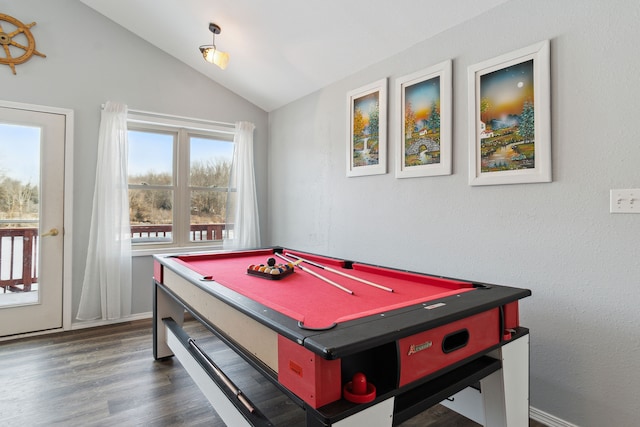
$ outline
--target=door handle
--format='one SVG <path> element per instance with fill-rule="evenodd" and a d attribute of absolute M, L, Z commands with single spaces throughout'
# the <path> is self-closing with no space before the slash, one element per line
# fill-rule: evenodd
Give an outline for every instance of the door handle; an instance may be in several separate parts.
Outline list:
<path fill-rule="evenodd" d="M 41 235 L 39 236 L 41 237 L 56 236 L 59 234 L 59 230 L 56 228 L 51 228 L 48 232 Z"/>

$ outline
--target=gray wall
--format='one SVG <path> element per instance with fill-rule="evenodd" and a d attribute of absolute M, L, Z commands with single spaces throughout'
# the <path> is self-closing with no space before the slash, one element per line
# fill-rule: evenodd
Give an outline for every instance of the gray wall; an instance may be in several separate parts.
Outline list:
<path fill-rule="evenodd" d="M 73 274 L 73 315 L 75 319 L 81 291 L 87 250 L 97 154 L 97 143 L 101 104 L 109 100 L 125 103 L 133 109 L 226 122 L 245 120 L 255 123 L 254 141 L 256 159 L 265 158 L 268 134 L 267 113 L 156 48 L 76 0 L 22 0 L 2 3 L 0 11 L 26 23 L 37 22 L 33 30 L 39 51 L 47 55 L 46 59 L 34 56 L 31 60 L 17 67 L 17 75 L 12 75 L 9 66 L 0 65 L 0 99 L 10 101 L 74 109 L 75 118 L 74 143 Z M 145 313 L 151 311 L 151 280 L 152 264 L 149 257 L 134 258 L 133 313 Z M 266 194 L 266 163 L 256 162 L 258 194 Z M 259 209 L 266 213 L 266 198 L 259 198 Z M 266 217 L 262 217 L 262 230 L 266 229 Z"/>
<path fill-rule="evenodd" d="M 640 42 L 640 3 L 636 0 L 609 2 L 597 0 L 512 0 L 492 11 L 269 114 L 269 242 L 362 261 L 461 278 L 529 288 L 534 294 L 521 302 L 521 323 L 531 328 L 531 406 L 579 426 L 638 425 L 637 389 L 640 382 L 640 313 L 640 215 L 609 215 L 609 190 L 613 188 L 640 188 L 640 151 L 637 134 L 640 90 L 638 46 Z M 467 96 L 467 66 L 535 43 L 545 39 L 551 39 L 553 183 L 468 187 Z M 454 107 L 453 144 L 453 176 L 395 180 L 393 172 L 399 135 L 395 79 L 449 58 L 453 59 Z M 389 174 L 346 179 L 346 92 L 384 77 L 389 77 Z"/>

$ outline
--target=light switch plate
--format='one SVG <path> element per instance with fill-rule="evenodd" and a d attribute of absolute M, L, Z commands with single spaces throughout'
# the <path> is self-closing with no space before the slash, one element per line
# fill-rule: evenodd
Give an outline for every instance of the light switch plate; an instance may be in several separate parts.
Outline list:
<path fill-rule="evenodd" d="M 612 189 L 610 192 L 610 213 L 640 213 L 640 189 Z"/>

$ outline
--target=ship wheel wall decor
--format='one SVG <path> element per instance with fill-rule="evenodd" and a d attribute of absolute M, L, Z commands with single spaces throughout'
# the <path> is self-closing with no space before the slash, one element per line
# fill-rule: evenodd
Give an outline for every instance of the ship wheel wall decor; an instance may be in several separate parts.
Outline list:
<path fill-rule="evenodd" d="M 14 75 L 16 74 L 15 65 L 24 63 L 34 55 L 45 57 L 47 56 L 39 52 L 35 49 L 35 40 L 30 30 L 37 23 L 33 22 L 27 25 L 8 15 L 0 13 L 0 45 L 3 49 L 0 49 L 0 64 L 9 65 Z M 23 44 L 26 37 L 26 45 Z"/>

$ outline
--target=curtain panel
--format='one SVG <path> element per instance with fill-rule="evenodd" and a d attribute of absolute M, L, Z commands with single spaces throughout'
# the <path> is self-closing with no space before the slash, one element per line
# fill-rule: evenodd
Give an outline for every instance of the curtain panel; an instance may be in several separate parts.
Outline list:
<path fill-rule="evenodd" d="M 117 319 L 131 314 L 132 265 L 128 191 L 128 151 L 127 128 L 127 105 L 107 101 L 102 111 L 98 142 L 98 154 L 88 253 L 77 320 L 101 319 L 106 320 Z"/>
<path fill-rule="evenodd" d="M 234 155 L 232 167 L 232 171 L 229 188 L 237 190 L 228 192 L 227 204 L 227 237 L 224 241 L 224 249 L 236 249 L 255 248 L 261 246 L 260 237 L 259 220 L 255 179 L 254 164 L 253 133 L 256 126 L 252 123 L 242 121 L 236 123 L 236 130 L 234 138 Z"/>

